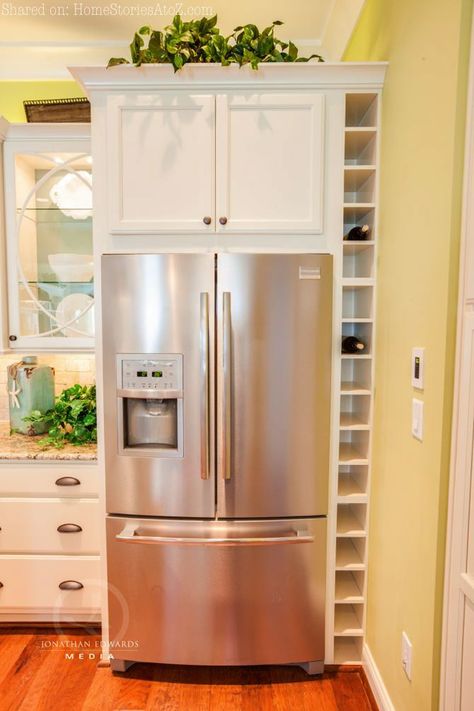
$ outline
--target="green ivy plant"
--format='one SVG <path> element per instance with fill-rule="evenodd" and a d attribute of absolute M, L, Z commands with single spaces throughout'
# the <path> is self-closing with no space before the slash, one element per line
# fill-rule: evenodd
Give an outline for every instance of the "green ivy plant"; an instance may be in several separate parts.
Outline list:
<path fill-rule="evenodd" d="M 282 25 L 281 21 L 277 20 L 261 31 L 253 24 L 236 27 L 229 36 L 224 36 L 217 26 L 217 16 L 184 22 L 179 14 L 174 17 L 171 25 L 165 27 L 163 31 L 155 30 L 148 26 L 141 27 L 135 34 L 130 46 L 131 62 L 124 58 L 111 58 L 106 66 L 111 67 L 122 64 L 132 64 L 138 67 L 142 64 L 159 63 L 172 63 L 175 73 L 187 63 L 219 63 L 225 67 L 233 63 L 240 65 L 250 64 L 253 69 L 257 69 L 260 62 L 307 62 L 313 58 L 320 62 L 324 61 L 320 55 L 314 53 L 309 57 L 299 57 L 297 48 L 293 42 L 285 42 L 275 37 L 275 27 Z M 144 44 L 147 37 L 149 42 Z"/>
<path fill-rule="evenodd" d="M 67 444 L 80 445 L 97 442 L 96 391 L 95 386 L 82 386 L 77 384 L 66 389 L 56 398 L 56 402 L 53 408 L 44 413 L 37 410 L 32 411 L 30 415 L 22 419 L 28 422 L 36 423 L 40 422 L 46 425 L 47 435 L 38 442 L 40 446 L 62 448 Z"/>

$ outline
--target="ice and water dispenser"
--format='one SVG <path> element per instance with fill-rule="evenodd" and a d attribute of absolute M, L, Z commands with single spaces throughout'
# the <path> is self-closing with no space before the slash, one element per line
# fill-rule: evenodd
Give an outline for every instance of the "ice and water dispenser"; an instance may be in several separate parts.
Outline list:
<path fill-rule="evenodd" d="M 122 354 L 117 357 L 117 380 L 119 404 L 119 449 L 122 454 L 141 454 L 155 456 L 182 456 L 183 424 L 183 366 L 181 354 Z"/>

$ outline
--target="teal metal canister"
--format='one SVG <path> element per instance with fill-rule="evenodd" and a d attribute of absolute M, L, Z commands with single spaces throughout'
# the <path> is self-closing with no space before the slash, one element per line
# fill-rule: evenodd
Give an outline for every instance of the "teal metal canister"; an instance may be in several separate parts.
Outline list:
<path fill-rule="evenodd" d="M 46 365 L 38 365 L 37 356 L 26 356 L 20 361 L 8 366 L 8 376 L 7 383 L 9 399 L 9 406 L 10 426 L 11 430 L 29 435 L 42 434 L 46 429 L 45 423 L 37 423 L 25 422 L 23 418 L 29 416 L 33 410 L 37 410 L 43 413 L 54 407 L 55 400 L 54 389 L 54 368 Z"/>

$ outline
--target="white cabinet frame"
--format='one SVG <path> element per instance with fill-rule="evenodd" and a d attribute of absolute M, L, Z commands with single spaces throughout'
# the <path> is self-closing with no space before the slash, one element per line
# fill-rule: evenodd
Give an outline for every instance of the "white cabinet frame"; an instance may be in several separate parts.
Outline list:
<path fill-rule="evenodd" d="M 361 105 L 368 103 L 364 95 L 370 94 L 379 99 L 386 69 L 386 63 L 329 63 L 261 64 L 257 72 L 248 67 L 222 67 L 218 65 L 187 65 L 176 74 L 166 65 L 118 66 L 112 71 L 96 67 L 75 67 L 70 71 L 90 97 L 93 111 L 94 190 L 103 208 L 95 213 L 94 230 L 96 255 L 111 253 L 208 252 L 313 252 L 334 254 L 334 323 L 345 329 L 356 322 L 374 338 L 374 278 L 371 269 L 375 262 L 375 243 L 343 246 L 344 229 L 366 221 L 365 215 L 375 204 L 366 209 L 363 182 L 356 180 L 358 200 L 344 206 L 344 192 L 354 192 L 351 182 L 358 170 L 367 171 L 368 156 L 361 156 L 359 164 L 344 166 L 345 129 L 366 134 L 370 153 L 378 140 L 378 129 L 370 116 L 358 115 L 352 123 L 345 114 L 346 95 L 361 93 Z M 105 153 L 104 138 L 108 130 L 107 102 L 116 95 L 134 96 L 148 94 L 163 95 L 177 90 L 195 94 L 201 92 L 216 95 L 216 181 L 218 206 L 215 226 L 206 234 L 201 233 L 181 239 L 175 234 L 156 234 L 110 233 L 106 207 L 110 194 L 110 176 Z M 228 157 L 218 151 L 226 136 L 221 132 L 227 128 L 227 102 L 236 97 L 257 96 L 271 102 L 271 97 L 293 96 L 297 104 L 319 94 L 324 94 L 324 141 L 324 211 L 321 234 L 302 229 L 266 233 L 247 228 L 239 230 L 219 223 L 219 217 L 233 218 L 223 211 L 222 177 L 228 164 Z M 331 468 L 328 527 L 328 557 L 326 605 L 326 663 L 360 663 L 364 639 L 367 553 L 368 464 L 354 463 L 362 468 L 352 481 L 347 477 L 347 487 L 339 486 L 346 474 L 339 477 L 340 431 L 340 399 L 360 395 L 360 404 L 344 408 L 343 414 L 361 417 L 363 430 L 354 432 L 354 444 L 358 437 L 368 439 L 372 423 L 367 403 L 373 392 L 373 357 L 360 357 L 354 363 L 340 354 L 341 333 L 334 329 L 333 358 Z M 104 646 L 108 640 L 108 620 L 107 599 L 104 593 L 102 623 Z M 356 586 L 357 602 L 338 600 L 349 583 L 351 592 Z M 345 522 L 337 519 L 338 510 L 344 506 L 354 517 Z M 338 524 L 347 528 L 345 536 L 336 541 Z M 99 464 L 103 477 L 104 465 L 99 442 Z M 100 374 L 101 348 L 98 342 L 98 370 Z M 360 113 L 359 102 L 353 99 L 356 114 Z M 336 591 L 336 571 L 342 580 Z M 349 173 L 347 187 L 344 180 L 345 172 Z M 378 229 L 372 220 L 375 236 Z M 367 448 L 365 459 L 371 458 Z M 104 576 L 106 563 L 102 561 Z"/>

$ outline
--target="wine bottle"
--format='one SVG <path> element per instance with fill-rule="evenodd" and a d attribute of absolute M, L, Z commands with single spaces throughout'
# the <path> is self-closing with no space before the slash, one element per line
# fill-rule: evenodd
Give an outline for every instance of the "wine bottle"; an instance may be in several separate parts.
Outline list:
<path fill-rule="evenodd" d="M 368 224 L 365 224 L 361 226 L 356 226 L 351 229 L 344 238 L 345 240 L 350 241 L 363 241 L 368 239 L 370 231 L 370 228 Z"/>
<path fill-rule="evenodd" d="M 342 353 L 354 354 L 359 353 L 365 350 L 365 345 L 360 339 L 355 336 L 350 335 L 343 337 L 342 342 Z"/>

